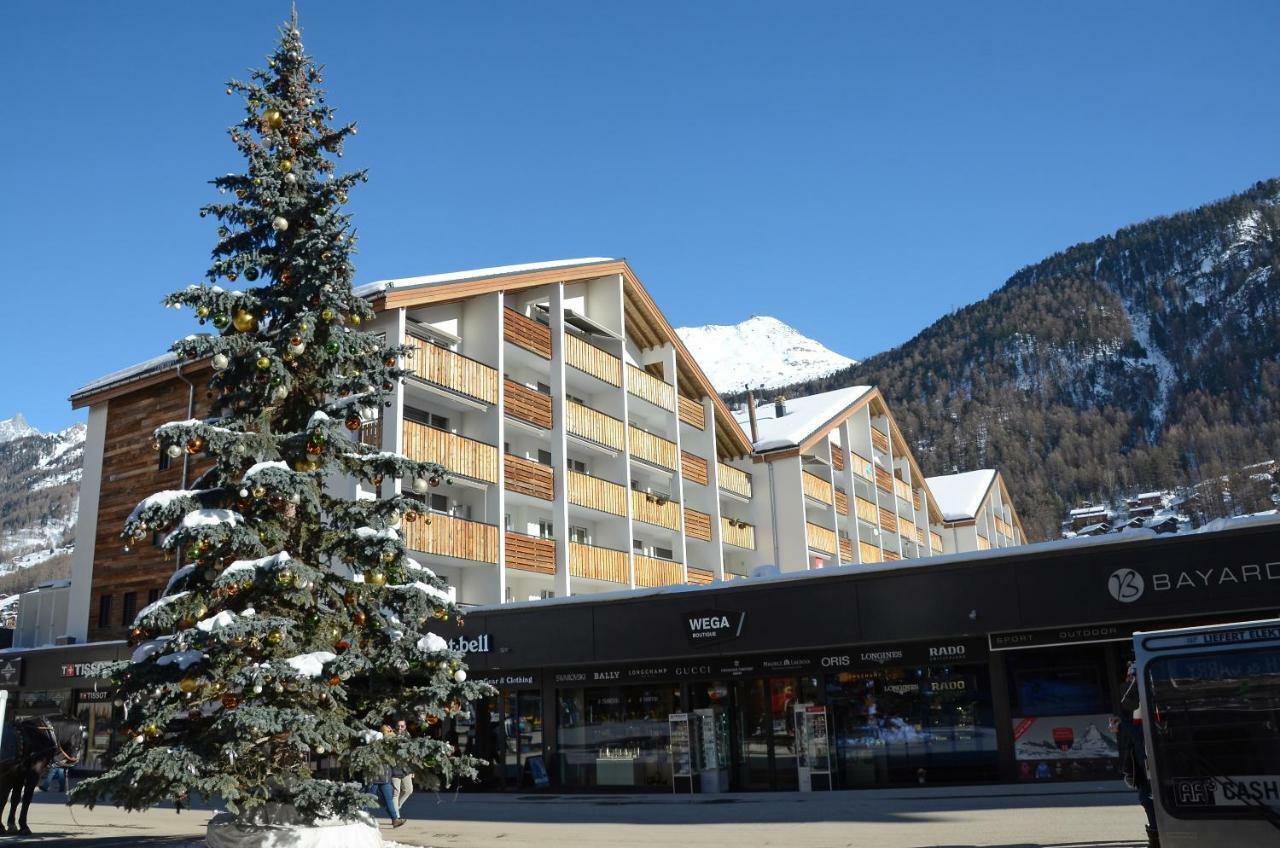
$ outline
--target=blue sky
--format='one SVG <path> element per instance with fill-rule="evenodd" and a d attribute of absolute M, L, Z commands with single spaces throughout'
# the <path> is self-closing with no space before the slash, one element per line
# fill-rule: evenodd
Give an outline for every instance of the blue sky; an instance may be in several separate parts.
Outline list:
<path fill-rule="evenodd" d="M 361 239 L 360 280 L 573 256 L 626 256 L 674 324 L 733 323 L 755 314 L 772 314 L 843 353 L 861 358 L 905 341 L 941 314 L 984 296 L 1024 264 L 1139 219 L 1198 205 L 1280 173 L 1279 53 L 1280 3 L 1049 3 L 386 2 L 361 4 L 301 0 L 300 16 L 308 51 L 324 63 L 331 102 L 361 125 L 345 161 L 371 170 L 371 182 L 351 195 Z M 0 7 L 0 73 L 5 81 L 4 196 L 0 204 L 0 278 L 7 318 L 0 344 L 0 418 L 21 411 L 44 430 L 73 422 L 66 395 L 95 376 L 153 355 L 196 326 L 190 316 L 161 309 L 162 294 L 203 277 L 216 226 L 195 213 L 212 195 L 207 179 L 242 166 L 223 130 L 239 116 L 239 104 L 222 93 L 224 80 L 264 61 L 287 2 L 15 2 Z"/>

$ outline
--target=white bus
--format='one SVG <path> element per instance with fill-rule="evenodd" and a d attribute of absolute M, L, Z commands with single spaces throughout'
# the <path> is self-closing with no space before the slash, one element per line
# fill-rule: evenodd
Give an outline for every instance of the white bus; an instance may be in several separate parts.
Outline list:
<path fill-rule="evenodd" d="M 1134 639 L 1148 767 L 1154 798 L 1160 842 L 1163 848 L 1226 846 L 1241 848 L 1280 845 L 1280 619 L 1135 633 Z"/>

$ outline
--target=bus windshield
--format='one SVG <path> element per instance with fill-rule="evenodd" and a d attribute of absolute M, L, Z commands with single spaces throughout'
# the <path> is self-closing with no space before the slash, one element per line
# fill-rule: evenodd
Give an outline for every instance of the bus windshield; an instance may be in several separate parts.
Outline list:
<path fill-rule="evenodd" d="M 1280 813 L 1280 648 L 1210 652 L 1157 658 L 1147 665 L 1148 716 L 1162 802 L 1166 811 L 1179 818 L 1214 817 L 1274 817 Z"/>

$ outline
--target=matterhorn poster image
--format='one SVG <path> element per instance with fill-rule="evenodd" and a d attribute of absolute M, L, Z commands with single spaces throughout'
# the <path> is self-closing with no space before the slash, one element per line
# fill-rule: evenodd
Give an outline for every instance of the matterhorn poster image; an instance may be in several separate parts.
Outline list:
<path fill-rule="evenodd" d="M 1116 732 L 1111 728 L 1112 716 L 1104 714 L 1013 718 L 1013 733 L 1019 778 L 1023 780 L 1051 780 L 1114 777 L 1118 774 L 1119 747 Z"/>

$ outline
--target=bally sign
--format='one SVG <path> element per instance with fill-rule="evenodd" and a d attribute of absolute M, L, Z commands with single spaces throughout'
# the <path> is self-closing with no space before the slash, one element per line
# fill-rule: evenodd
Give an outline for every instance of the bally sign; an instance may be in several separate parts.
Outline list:
<path fill-rule="evenodd" d="M 686 636 L 691 644 L 699 646 L 722 643 L 740 637 L 745 618 L 745 612 L 717 610 L 703 610 L 684 614 Z"/>

